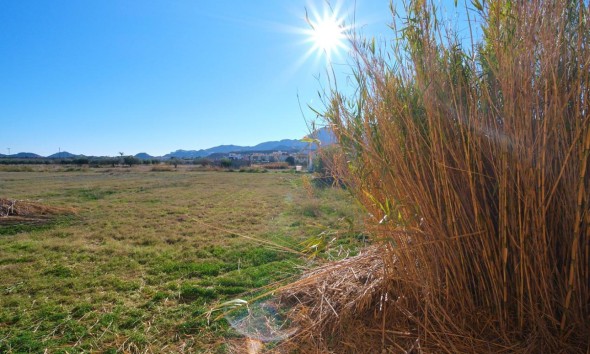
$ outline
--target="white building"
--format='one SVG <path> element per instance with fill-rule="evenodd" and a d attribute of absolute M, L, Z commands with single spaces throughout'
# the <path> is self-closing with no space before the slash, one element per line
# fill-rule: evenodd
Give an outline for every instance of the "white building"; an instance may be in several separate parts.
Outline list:
<path fill-rule="evenodd" d="M 234 153 L 229 153 L 228 159 L 229 158 L 231 160 L 241 160 L 243 158 L 242 154 Z"/>

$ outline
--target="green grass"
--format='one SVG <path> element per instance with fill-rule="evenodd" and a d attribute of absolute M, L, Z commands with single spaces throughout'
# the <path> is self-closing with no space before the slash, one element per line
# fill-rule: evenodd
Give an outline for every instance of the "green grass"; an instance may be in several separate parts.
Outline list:
<path fill-rule="evenodd" d="M 39 220 L 33 223 L 20 222 L 11 224 L 5 224 L 0 227 L 0 237 L 7 235 L 13 235 L 18 234 L 24 232 L 34 232 L 46 230 L 50 229 L 57 225 L 65 226 L 67 224 L 72 220 L 72 216 L 59 216 L 51 220 Z"/>
<path fill-rule="evenodd" d="M 358 218 L 349 198 L 343 190 L 324 189 L 309 197 L 303 189 L 300 175 L 288 173 L 229 173 L 209 171 L 153 171 L 141 167 L 132 169 L 89 169 L 78 171 L 33 168 L 19 173 L 0 171 L 0 188 L 6 197 L 39 201 L 47 205 L 76 208 L 76 215 L 58 218 L 39 225 L 0 225 L 0 353 L 48 352 L 177 352 L 181 350 L 196 352 L 224 351 L 224 341 L 237 336 L 224 321 L 208 324 L 202 315 L 217 302 L 259 293 L 259 288 L 296 274 L 307 258 L 259 244 L 242 236 L 258 238 L 286 247 L 302 250 L 301 242 L 328 229 L 338 233 L 340 242 L 352 245 L 356 235 L 342 218 Z"/>

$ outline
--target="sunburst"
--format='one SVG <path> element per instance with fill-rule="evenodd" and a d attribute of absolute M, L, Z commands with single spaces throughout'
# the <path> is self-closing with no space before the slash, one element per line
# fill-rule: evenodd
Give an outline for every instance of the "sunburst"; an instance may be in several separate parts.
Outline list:
<path fill-rule="evenodd" d="M 348 50 L 347 41 L 347 33 L 350 29 L 344 22 L 344 16 L 340 12 L 340 6 L 332 7 L 326 4 L 321 13 L 316 7 L 311 7 L 309 12 L 306 12 L 306 18 L 309 28 L 302 31 L 307 37 L 306 42 L 311 43 L 311 47 L 306 56 L 307 57 L 315 53 L 325 57 L 330 64 L 333 57 L 340 55 L 344 51 Z"/>

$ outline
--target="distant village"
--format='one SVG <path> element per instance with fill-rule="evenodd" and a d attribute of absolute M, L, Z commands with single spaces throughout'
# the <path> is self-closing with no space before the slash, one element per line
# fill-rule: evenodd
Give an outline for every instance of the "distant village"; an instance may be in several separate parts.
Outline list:
<path fill-rule="evenodd" d="M 217 153 L 205 157 L 211 160 L 220 160 L 226 158 L 233 161 L 244 161 L 255 164 L 261 164 L 279 162 L 288 162 L 290 160 L 299 165 L 306 165 L 309 158 L 308 152 L 296 152 L 274 151 L 267 151 L 263 152 L 230 153 L 227 154 Z"/>

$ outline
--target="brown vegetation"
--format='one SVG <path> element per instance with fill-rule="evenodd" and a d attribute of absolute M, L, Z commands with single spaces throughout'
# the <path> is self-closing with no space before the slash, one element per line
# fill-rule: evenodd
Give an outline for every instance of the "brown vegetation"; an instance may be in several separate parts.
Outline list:
<path fill-rule="evenodd" d="M 70 208 L 57 207 L 53 206 L 48 206 L 41 203 L 22 200 L 4 198 L 0 198 L 0 225 L 7 224 L 28 222 L 35 223 L 46 221 L 59 214 L 70 214 L 74 213 L 74 209 Z"/>
<path fill-rule="evenodd" d="M 284 295 L 295 304 L 293 318 L 307 329 L 296 338 L 296 345 L 322 352 L 522 352 L 551 352 L 584 353 L 590 349 L 590 155 L 590 16 L 586 2 L 566 1 L 513 2 L 509 1 L 472 2 L 478 19 L 483 22 L 483 38 L 466 51 L 456 32 L 440 30 L 441 21 L 430 2 L 411 1 L 405 10 L 404 28 L 392 26 L 398 39 L 390 52 L 375 47 L 375 41 L 353 38 L 358 91 L 352 98 L 331 91 L 325 117 L 334 129 L 343 151 L 339 174 L 373 217 L 366 223 L 377 243 L 377 248 L 354 258 L 313 271 Z"/>

